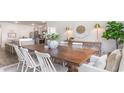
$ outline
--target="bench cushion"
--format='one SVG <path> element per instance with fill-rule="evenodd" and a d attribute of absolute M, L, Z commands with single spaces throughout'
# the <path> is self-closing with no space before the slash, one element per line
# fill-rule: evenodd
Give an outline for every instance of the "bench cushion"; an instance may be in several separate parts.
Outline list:
<path fill-rule="evenodd" d="M 122 52 L 122 56 L 119 68 L 119 72 L 123 72 L 124 70 L 124 48 L 123 46 Z"/>
<path fill-rule="evenodd" d="M 105 69 L 106 70 L 114 72 L 117 72 L 119 68 L 120 63 L 122 55 L 120 49 L 116 49 L 118 50 L 115 50 L 109 55 L 107 59 L 107 63 Z"/>

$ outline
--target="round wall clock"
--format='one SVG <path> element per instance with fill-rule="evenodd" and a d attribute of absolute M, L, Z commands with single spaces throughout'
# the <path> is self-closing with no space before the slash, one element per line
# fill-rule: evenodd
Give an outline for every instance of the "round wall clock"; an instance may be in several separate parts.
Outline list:
<path fill-rule="evenodd" d="M 84 33 L 85 31 L 85 27 L 82 25 L 80 25 L 76 28 L 76 32 L 80 34 Z"/>

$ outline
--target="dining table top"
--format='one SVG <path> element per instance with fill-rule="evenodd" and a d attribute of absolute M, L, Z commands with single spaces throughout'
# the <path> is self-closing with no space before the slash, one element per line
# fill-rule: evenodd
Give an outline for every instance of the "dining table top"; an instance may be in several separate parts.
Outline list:
<path fill-rule="evenodd" d="M 46 46 L 41 44 L 38 44 L 34 45 L 26 45 L 21 47 L 23 47 L 33 51 L 36 51 L 44 53 L 48 53 L 53 57 L 64 60 L 68 62 L 69 62 L 79 65 L 86 62 L 91 56 L 92 55 L 96 53 L 96 51 L 92 49 L 86 48 L 75 48 L 67 46 L 58 46 L 58 48 L 54 49 L 49 49 L 48 47 L 44 47 Z"/>

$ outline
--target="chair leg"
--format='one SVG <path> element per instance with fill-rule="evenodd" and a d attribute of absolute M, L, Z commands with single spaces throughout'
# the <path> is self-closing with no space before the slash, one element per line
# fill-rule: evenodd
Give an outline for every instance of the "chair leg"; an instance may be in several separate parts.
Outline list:
<path fill-rule="evenodd" d="M 36 68 L 34 68 L 33 71 L 34 73 L 36 70 Z"/>
<path fill-rule="evenodd" d="M 21 72 L 25 71 L 24 70 L 24 65 L 26 64 L 22 63 L 22 67 Z"/>
<path fill-rule="evenodd" d="M 64 68 L 67 64 L 65 61 L 62 61 L 63 65 Z"/>
<path fill-rule="evenodd" d="M 17 66 L 17 71 L 18 71 L 20 64 L 20 60 Z"/>
<path fill-rule="evenodd" d="M 52 62 L 54 62 L 54 58 L 51 58 Z"/>
<path fill-rule="evenodd" d="M 63 68 L 65 65 L 64 61 L 63 60 L 62 62 Z"/>
<path fill-rule="evenodd" d="M 26 73 L 28 70 L 28 65 L 25 70 Z"/>

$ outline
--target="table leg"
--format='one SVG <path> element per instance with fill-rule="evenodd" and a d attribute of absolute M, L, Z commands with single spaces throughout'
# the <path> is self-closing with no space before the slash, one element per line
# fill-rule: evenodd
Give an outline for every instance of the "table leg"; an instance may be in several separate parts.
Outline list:
<path fill-rule="evenodd" d="M 68 69 L 68 72 L 78 72 L 78 68 L 77 70 L 78 65 L 72 63 L 68 63 L 67 65 Z"/>

